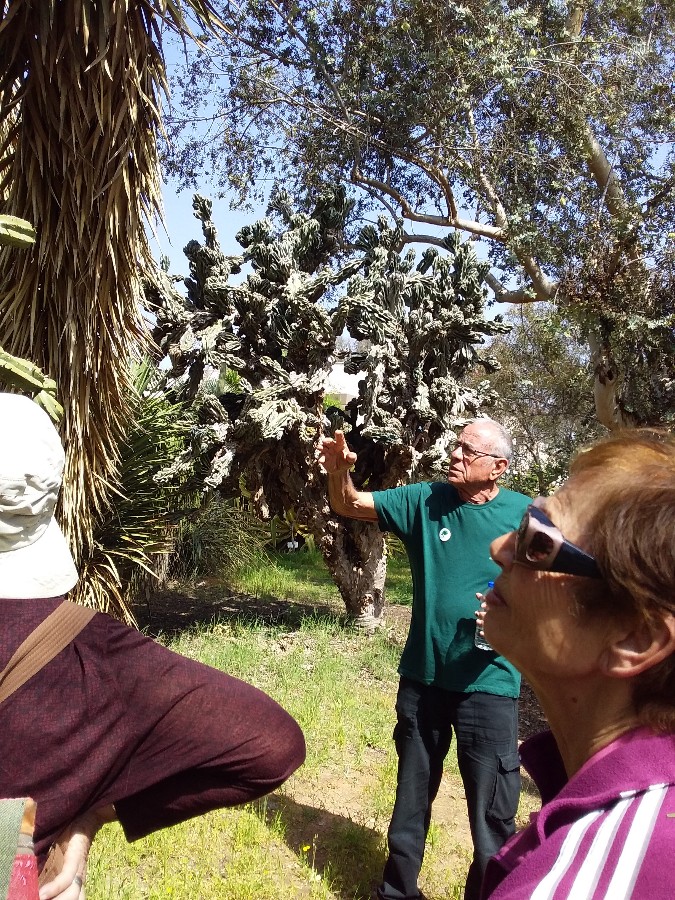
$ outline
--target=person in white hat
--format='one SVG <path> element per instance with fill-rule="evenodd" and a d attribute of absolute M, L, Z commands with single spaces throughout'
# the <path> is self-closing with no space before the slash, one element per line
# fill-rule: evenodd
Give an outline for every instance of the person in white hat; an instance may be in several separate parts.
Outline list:
<path fill-rule="evenodd" d="M 105 614 L 97 613 L 68 645 L 0 704 L 0 797 L 31 797 L 38 803 L 34 837 L 39 867 L 44 867 L 51 846 L 50 877 L 40 890 L 40 900 L 83 900 L 88 851 L 96 831 L 106 822 L 119 819 L 127 839 L 133 840 L 211 809 L 245 803 L 276 789 L 305 759 L 304 737 L 296 721 L 271 698 L 248 684 L 219 671 L 184 658 Z M 3 424 L 0 454 L 0 670 L 4 668 L 24 639 L 61 604 L 79 578 L 71 553 L 54 516 L 64 465 L 64 455 L 58 435 L 47 414 L 27 397 L 0 393 L 0 420 Z"/>
<path fill-rule="evenodd" d="M 64 467 L 64 454 L 57 431 L 44 411 L 28 398 L 18 395 L 0 394 L 0 405 L 4 435 L 0 443 L 0 596 L 16 599 L 62 596 L 71 590 L 79 579 L 70 550 L 54 516 Z"/>

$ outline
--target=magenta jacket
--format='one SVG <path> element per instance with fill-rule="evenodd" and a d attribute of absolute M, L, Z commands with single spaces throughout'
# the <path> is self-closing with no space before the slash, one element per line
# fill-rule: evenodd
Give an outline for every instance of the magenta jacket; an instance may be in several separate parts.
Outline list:
<path fill-rule="evenodd" d="M 617 900 L 672 900 L 675 896 L 675 734 L 656 734 L 644 727 L 624 735 L 594 755 L 569 781 L 566 776 L 555 740 L 549 731 L 534 736 L 521 745 L 521 761 L 541 792 L 543 807 L 531 816 L 531 824 L 508 841 L 488 865 L 481 894 L 483 900 Z"/>

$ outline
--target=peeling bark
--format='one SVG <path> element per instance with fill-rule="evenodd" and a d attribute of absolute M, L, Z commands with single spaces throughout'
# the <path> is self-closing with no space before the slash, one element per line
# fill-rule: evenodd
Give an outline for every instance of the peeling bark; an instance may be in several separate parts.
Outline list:
<path fill-rule="evenodd" d="M 619 403 L 619 392 L 621 381 L 621 374 L 611 355 L 609 348 L 594 335 L 590 335 L 589 342 L 594 378 L 594 396 L 596 412 L 599 422 L 610 430 L 616 430 L 634 425 L 632 419 L 623 412 Z"/>

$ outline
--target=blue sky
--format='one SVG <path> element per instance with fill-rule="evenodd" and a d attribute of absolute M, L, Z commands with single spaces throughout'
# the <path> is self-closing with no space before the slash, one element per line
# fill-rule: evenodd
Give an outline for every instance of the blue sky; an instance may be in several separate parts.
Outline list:
<path fill-rule="evenodd" d="M 184 246 L 191 240 L 195 239 L 202 242 L 201 224 L 194 214 L 192 208 L 193 191 L 184 190 L 179 193 L 174 182 L 170 180 L 165 183 L 163 191 L 166 233 L 159 227 L 157 241 L 151 240 L 151 244 L 156 260 L 161 255 L 169 256 L 171 274 L 188 274 L 187 261 L 182 251 Z M 254 213 L 229 209 L 228 199 L 215 200 L 208 184 L 199 187 L 199 193 L 206 197 L 213 199 L 213 219 L 217 229 L 221 246 L 226 254 L 237 254 L 242 251 L 235 239 L 235 235 L 242 226 L 253 221 L 256 216 Z M 262 208 L 259 212 L 260 218 L 265 214 Z"/>
<path fill-rule="evenodd" d="M 152 251 L 158 261 L 162 254 L 170 259 L 170 274 L 188 276 L 188 263 L 182 251 L 184 246 L 191 240 L 202 241 L 201 224 L 195 217 L 192 208 L 193 190 L 179 191 L 175 180 L 169 178 L 164 182 L 163 193 L 166 231 L 158 226 L 157 240 L 151 239 Z M 230 209 L 228 196 L 218 200 L 215 195 L 219 189 L 205 182 L 197 186 L 197 192 L 213 200 L 213 220 L 217 230 L 220 244 L 226 254 L 236 255 L 242 251 L 234 236 L 244 224 L 249 224 L 265 215 L 265 207 L 261 206 L 251 211 Z M 164 45 L 169 83 L 174 70 L 183 62 L 182 45 L 169 35 Z M 447 234 L 447 229 L 408 221 L 405 229 L 411 233 L 431 234 L 441 237 Z M 473 247 L 480 259 L 486 257 L 486 247 L 478 241 Z M 419 258 L 424 246 L 420 245 L 415 248 Z"/>

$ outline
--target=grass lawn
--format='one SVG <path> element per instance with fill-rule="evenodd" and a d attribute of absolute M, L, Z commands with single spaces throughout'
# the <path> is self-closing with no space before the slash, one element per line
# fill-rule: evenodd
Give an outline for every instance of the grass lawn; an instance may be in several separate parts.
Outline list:
<path fill-rule="evenodd" d="M 269 564 L 240 572 L 235 587 L 259 597 L 292 599 L 307 603 L 313 602 L 323 606 L 334 603 L 341 609 L 341 600 L 337 589 L 318 551 L 303 550 L 295 553 L 279 553 L 271 555 Z M 410 606 L 412 598 L 411 576 L 407 559 L 402 552 L 390 553 L 387 563 L 387 575 L 385 590 L 387 603 Z"/>
<path fill-rule="evenodd" d="M 278 557 L 257 572 L 249 572 L 236 588 L 259 601 L 231 612 L 222 585 L 181 586 L 170 594 L 171 605 L 209 599 L 213 611 L 203 621 L 162 640 L 178 652 L 248 680 L 270 694 L 294 715 L 305 732 L 308 753 L 305 765 L 277 792 L 257 803 L 234 809 L 221 810 L 128 845 L 118 825 L 107 826 L 99 835 L 92 850 L 87 888 L 87 900 L 127 898 L 176 898 L 182 900 L 278 900 L 289 898 L 352 900 L 371 897 L 385 861 L 386 831 L 394 797 L 396 764 L 392 739 L 398 660 L 402 647 L 402 631 L 385 628 L 371 637 L 344 626 L 338 596 L 318 554 L 298 553 Z M 452 751 L 432 822 L 420 886 L 430 900 L 459 898 L 470 857 L 470 843 L 461 785 Z M 408 564 L 396 561 L 389 576 L 403 594 Z M 286 598 L 280 605 L 289 615 L 266 616 L 267 597 Z M 525 795 L 524 814 L 537 803 Z"/>

